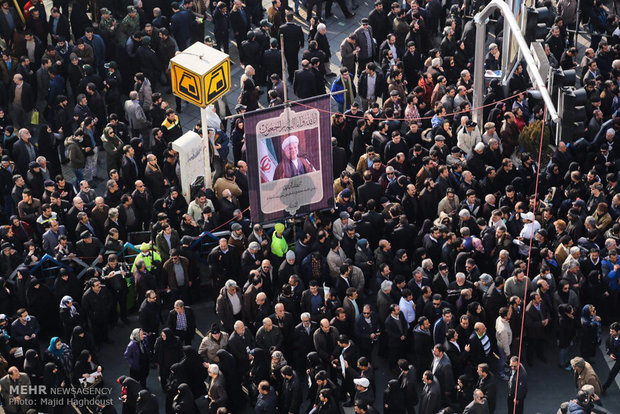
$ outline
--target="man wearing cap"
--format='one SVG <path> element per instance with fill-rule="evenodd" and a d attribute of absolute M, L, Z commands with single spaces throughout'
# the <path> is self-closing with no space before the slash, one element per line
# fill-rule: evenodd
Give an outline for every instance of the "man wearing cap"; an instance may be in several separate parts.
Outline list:
<path fill-rule="evenodd" d="M 354 34 L 356 38 L 359 49 L 357 54 L 358 68 L 358 76 L 366 68 L 366 64 L 370 62 L 374 55 L 374 49 L 375 47 L 373 37 L 373 29 L 369 23 L 369 19 L 365 17 L 361 19 L 361 25 L 355 30 Z"/>
<path fill-rule="evenodd" d="M 228 241 L 229 245 L 231 245 L 235 247 L 238 254 L 241 255 L 246 249 L 248 245 L 247 239 L 243 231 L 243 226 L 237 222 L 233 222 L 230 228 L 231 232 Z"/>
<path fill-rule="evenodd" d="M 94 237 L 92 231 L 86 230 L 80 233 L 80 240 L 76 243 L 75 248 L 76 255 L 91 263 L 94 259 L 98 259 L 98 263 L 103 263 L 104 246 L 98 238 Z"/>
<path fill-rule="evenodd" d="M 148 271 L 153 271 L 154 267 L 159 265 L 162 261 L 161 257 L 155 249 L 151 249 L 151 244 L 144 242 L 138 246 L 141 252 L 135 257 L 134 262 L 130 271 L 134 272 L 136 267 L 136 260 L 143 260 L 145 264 Z"/>
<path fill-rule="evenodd" d="M 298 156 L 299 152 L 299 138 L 294 135 L 290 135 L 281 143 L 282 153 L 282 159 L 276 168 L 274 175 L 274 180 L 285 178 L 290 178 L 315 171 L 315 169 L 307 158 Z"/>
<path fill-rule="evenodd" d="M 357 378 L 353 380 L 356 387 L 356 391 L 355 396 L 353 400 L 357 403 L 364 403 L 370 406 L 374 404 L 375 397 L 371 388 L 370 387 L 370 382 L 368 378 L 363 377 L 361 378 Z"/>
<path fill-rule="evenodd" d="M 124 45 L 129 37 L 140 30 L 140 19 L 135 6 L 131 5 L 126 7 L 127 15 L 123 19 L 120 24 L 117 33 L 118 39 L 120 44 Z"/>
<path fill-rule="evenodd" d="M 113 16 L 110 10 L 104 7 L 100 9 L 101 17 L 99 21 L 99 25 L 98 27 L 102 33 L 105 41 L 111 41 L 113 40 L 112 36 L 118 27 L 116 19 Z M 67 38 L 69 36 L 64 36 Z"/>
<path fill-rule="evenodd" d="M 283 234 L 285 227 L 283 223 L 277 223 L 274 227 L 274 231 L 272 235 L 271 246 L 271 253 L 277 257 L 273 259 L 279 258 L 280 262 L 284 259 L 285 255 L 288 250 L 288 244 Z M 279 268 L 279 263 L 278 261 L 277 265 Z"/>
<path fill-rule="evenodd" d="M 463 150 L 468 158 L 471 157 L 474 147 L 480 142 L 482 142 L 482 138 L 478 129 L 476 123 L 470 120 L 471 121 L 467 121 L 465 128 L 461 129 L 457 137 L 457 144 L 460 149 Z"/>
<path fill-rule="evenodd" d="M 210 330 L 202 340 L 197 353 L 207 362 L 212 363 L 220 363 L 220 358 L 216 355 L 220 349 L 226 349 L 229 341 L 229 335 L 226 331 L 221 331 L 219 323 L 215 322 L 211 326 Z"/>

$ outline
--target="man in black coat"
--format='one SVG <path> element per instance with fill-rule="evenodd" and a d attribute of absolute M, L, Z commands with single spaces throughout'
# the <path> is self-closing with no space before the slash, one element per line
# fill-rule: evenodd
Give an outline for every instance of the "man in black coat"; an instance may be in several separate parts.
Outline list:
<path fill-rule="evenodd" d="M 418 398 L 416 371 L 413 365 L 410 365 L 406 359 L 400 359 L 398 362 L 400 373 L 398 377 L 399 386 L 404 395 L 407 414 L 415 414 L 415 407 L 418 403 L 419 397 Z"/>
<path fill-rule="evenodd" d="M 486 326 L 481 322 L 477 322 L 474 326 L 474 332 L 470 335 L 469 340 L 470 350 L 469 354 L 472 365 L 476 366 L 479 364 L 488 362 L 488 358 L 491 352 L 491 343 L 486 331 Z"/>
<path fill-rule="evenodd" d="M 158 302 L 157 293 L 153 290 L 148 290 L 140 306 L 138 315 L 139 317 L 140 326 L 149 339 L 149 344 L 153 344 L 157 337 L 161 323 L 160 305 Z"/>
<path fill-rule="evenodd" d="M 346 170 L 348 162 L 347 154 L 345 149 L 339 146 L 336 138 L 332 136 L 332 154 L 333 166 L 332 170 L 334 178 L 339 176 L 342 172 Z"/>
<path fill-rule="evenodd" d="M 171 329 L 186 345 L 191 345 L 192 340 L 195 335 L 196 325 L 195 317 L 192 309 L 184 304 L 183 300 L 178 300 L 174 304 L 174 308 L 169 313 L 167 321 L 167 327 Z"/>
<path fill-rule="evenodd" d="M 451 361 L 447 356 L 442 344 L 436 344 L 433 348 L 432 352 L 434 357 L 431 367 L 431 371 L 440 385 L 442 402 L 447 405 L 450 401 L 454 386 L 454 378 Z"/>
<path fill-rule="evenodd" d="M 318 328 L 318 323 L 311 320 L 311 315 L 307 312 L 301 313 L 301 321 L 294 329 L 295 356 L 293 360 L 293 364 L 297 370 L 302 371 L 306 369 L 305 363 L 306 355 L 309 353 L 314 351 L 313 337 L 314 333 Z"/>
<path fill-rule="evenodd" d="M 95 343 L 99 346 L 103 343 L 113 343 L 108 337 L 108 331 L 109 311 L 112 303 L 112 299 L 107 287 L 103 286 L 100 280 L 94 278 L 89 281 L 90 287 L 87 289 L 82 298 L 81 305 L 90 323 L 94 338 Z"/>
<path fill-rule="evenodd" d="M 510 363 L 511 374 L 508 383 L 509 389 L 507 399 L 507 412 L 510 414 L 523 414 L 524 410 L 524 401 L 526 397 L 528 389 L 527 378 L 527 373 L 523 365 L 518 362 L 518 356 L 511 356 Z"/>
<path fill-rule="evenodd" d="M 293 370 L 291 366 L 286 365 L 279 371 L 284 379 L 282 385 L 279 408 L 281 413 L 298 413 L 299 411 L 302 400 L 301 382 L 297 373 Z"/>
<path fill-rule="evenodd" d="M 438 412 L 441 407 L 441 393 L 439 384 L 431 372 L 431 371 L 426 370 L 423 375 L 423 384 L 424 384 L 420 400 L 419 411 L 420 414 L 433 414 Z"/>
<path fill-rule="evenodd" d="M 232 28 L 235 39 L 237 46 L 240 46 L 245 39 L 246 41 L 247 33 L 251 28 L 251 17 L 246 8 L 245 4 L 240 0 L 235 0 L 233 7 L 229 13 L 230 25 Z"/>
<path fill-rule="evenodd" d="M 337 338 L 339 334 L 338 330 L 329 323 L 328 319 L 322 319 L 320 322 L 320 327 L 314 332 L 313 339 L 314 346 L 324 364 L 327 364 L 334 360 L 338 354 L 339 350 L 337 343 Z"/>
<path fill-rule="evenodd" d="M 24 177 L 27 177 L 30 163 L 36 160 L 37 153 L 37 149 L 31 141 L 31 135 L 29 130 L 25 129 L 18 130 L 19 139 L 13 146 L 12 154 L 17 172 Z M 26 83 L 22 83 L 23 87 L 25 87 Z M 22 93 L 26 93 L 25 89 Z"/>
<path fill-rule="evenodd" d="M 262 59 L 262 63 L 263 73 L 266 77 L 266 79 L 261 79 L 261 83 L 269 82 L 269 77 L 273 74 L 277 74 L 278 76 L 282 76 L 282 63 L 280 50 L 278 49 L 279 43 L 278 39 L 272 38 L 270 41 L 270 48 L 264 52 Z"/>
<path fill-rule="evenodd" d="M 380 45 L 386 38 L 392 26 L 392 24 L 389 20 L 386 13 L 383 8 L 383 4 L 381 0 L 376 0 L 374 4 L 374 10 L 369 14 L 368 19 L 370 25 L 372 29 L 372 33 L 377 45 Z"/>
<path fill-rule="evenodd" d="M 396 368 L 398 359 L 405 355 L 408 336 L 408 328 L 406 320 L 400 311 L 400 307 L 396 304 L 392 304 L 390 307 L 390 315 L 386 318 L 385 325 L 388 341 L 388 346 L 389 364 L 392 369 Z"/>
<path fill-rule="evenodd" d="M 354 329 L 356 341 L 360 348 L 360 352 L 363 356 L 370 357 L 372 354 L 373 346 L 380 336 L 380 326 L 378 318 L 375 312 L 372 312 L 370 305 L 366 304 L 360 314 L 356 319 Z"/>
<path fill-rule="evenodd" d="M 358 196 L 357 200 L 359 204 L 366 206 L 368 201 L 372 199 L 376 201 L 376 202 L 380 200 L 383 194 L 383 190 L 381 184 L 372 180 L 372 173 L 366 169 L 363 174 L 364 184 L 360 185 L 357 191 L 358 192 Z"/>
<path fill-rule="evenodd" d="M 541 295 L 537 292 L 530 293 L 530 302 L 527 306 L 525 312 L 525 326 L 527 341 L 526 356 L 529 367 L 533 365 L 534 355 L 535 351 L 537 356 L 541 361 L 546 362 L 544 354 L 544 340 L 546 333 L 546 329 L 550 319 L 549 312 L 546 305 L 542 300 Z"/>
<path fill-rule="evenodd" d="M 309 61 L 304 59 L 301 63 L 303 68 L 294 72 L 293 89 L 298 98 L 302 99 L 314 96 L 317 90 L 316 78 L 313 72 Z"/>
<path fill-rule="evenodd" d="M 139 168 L 137 163 L 134 157 L 135 151 L 131 145 L 125 145 L 123 148 L 124 154 L 122 159 L 121 168 L 121 178 L 124 186 L 129 189 L 134 187 L 134 183 L 138 178 L 140 174 Z"/>
<path fill-rule="evenodd" d="M 297 69 L 299 64 L 298 57 L 299 50 L 304 46 L 304 34 L 300 26 L 294 22 L 294 14 L 291 12 L 287 12 L 285 17 L 286 21 L 279 29 L 279 34 L 284 36 L 284 53 L 287 64 L 287 68 L 289 77 L 289 82 L 293 81 L 294 74 Z"/>
<path fill-rule="evenodd" d="M 496 381 L 495 376 L 490 370 L 489 365 L 484 363 L 477 366 L 477 373 L 479 377 L 478 382 L 477 380 L 476 388 L 480 389 L 484 394 L 487 400 L 490 414 L 494 413 L 496 406 L 497 391 L 496 386 Z"/>
<path fill-rule="evenodd" d="M 234 356 L 237 363 L 237 367 L 240 377 L 246 380 L 249 372 L 250 364 L 249 354 L 246 350 L 255 348 L 255 343 L 254 338 L 249 331 L 247 331 L 243 321 L 236 321 L 234 325 L 234 332 L 230 335 L 228 345 L 228 351 Z"/>
<path fill-rule="evenodd" d="M 251 65 L 258 72 L 259 72 L 262 55 L 262 49 L 260 43 L 256 39 L 256 33 L 252 31 L 247 31 L 247 40 L 242 41 L 240 48 L 239 47 L 240 60 L 243 65 Z"/>
<path fill-rule="evenodd" d="M 215 288 L 220 289 L 223 285 L 225 280 L 230 279 L 236 280 L 238 277 L 239 259 L 239 254 L 234 246 L 228 244 L 228 240 L 225 238 L 221 238 L 218 245 L 211 250 L 207 259 L 212 279 L 213 279 Z"/>
<path fill-rule="evenodd" d="M 61 14 L 58 8 L 54 7 L 51 10 L 50 17 L 48 23 L 48 30 L 51 36 L 53 45 L 57 44 L 59 37 L 62 37 L 66 39 L 70 39 L 70 27 L 69 22 L 66 16 Z M 54 27 L 54 23 L 57 19 L 56 27 Z"/>

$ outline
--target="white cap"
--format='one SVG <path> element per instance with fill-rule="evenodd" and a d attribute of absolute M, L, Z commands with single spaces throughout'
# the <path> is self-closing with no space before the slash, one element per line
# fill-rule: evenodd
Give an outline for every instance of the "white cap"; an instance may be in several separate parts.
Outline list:
<path fill-rule="evenodd" d="M 522 216 L 523 219 L 528 220 L 532 222 L 535 220 L 535 217 L 533 212 L 526 212 L 528 213 L 524 213 Z"/>
<path fill-rule="evenodd" d="M 480 142 L 475 145 L 474 150 L 478 152 L 483 151 L 484 151 L 485 146 L 484 143 Z"/>
<path fill-rule="evenodd" d="M 282 142 L 281 147 L 283 150 L 292 143 L 299 144 L 299 140 L 297 136 L 293 135 L 292 135 L 288 137 Z"/>
<path fill-rule="evenodd" d="M 353 380 L 355 385 L 359 385 L 365 388 L 368 388 L 370 384 L 369 380 L 366 378 L 358 378 Z"/>

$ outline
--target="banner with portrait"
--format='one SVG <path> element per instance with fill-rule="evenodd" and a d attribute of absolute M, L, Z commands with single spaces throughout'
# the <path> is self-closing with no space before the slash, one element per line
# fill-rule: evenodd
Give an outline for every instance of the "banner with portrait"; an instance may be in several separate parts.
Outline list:
<path fill-rule="evenodd" d="M 332 207 L 334 203 L 333 186 L 330 111 L 330 96 L 326 95 L 297 102 L 291 102 L 289 107 L 281 106 L 248 113 L 245 117 L 245 128 L 246 152 L 249 168 L 248 172 L 250 207 L 252 222 L 275 221 L 296 214 L 308 213 L 313 211 Z"/>

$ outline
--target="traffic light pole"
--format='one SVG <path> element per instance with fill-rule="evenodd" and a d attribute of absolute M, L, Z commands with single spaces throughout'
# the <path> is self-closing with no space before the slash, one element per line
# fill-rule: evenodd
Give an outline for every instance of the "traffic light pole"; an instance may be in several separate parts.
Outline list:
<path fill-rule="evenodd" d="M 504 37 L 512 34 L 517 43 L 522 55 L 526 62 L 528 73 L 534 85 L 539 91 L 547 109 L 547 112 L 553 121 L 557 123 L 561 121 L 557 112 L 556 107 L 538 70 L 538 67 L 532 55 L 518 23 L 515 18 L 509 5 L 502 0 L 492 0 L 482 11 L 475 15 L 474 20 L 477 27 L 476 34 L 476 40 L 474 80 L 474 100 L 473 104 L 474 110 L 473 116 L 478 125 L 483 125 L 484 121 L 482 118 L 483 114 L 482 106 L 484 90 L 484 57 L 487 32 L 486 28 L 488 18 L 496 9 L 500 9 L 504 17 L 510 28 L 511 34 L 504 33 Z"/>

